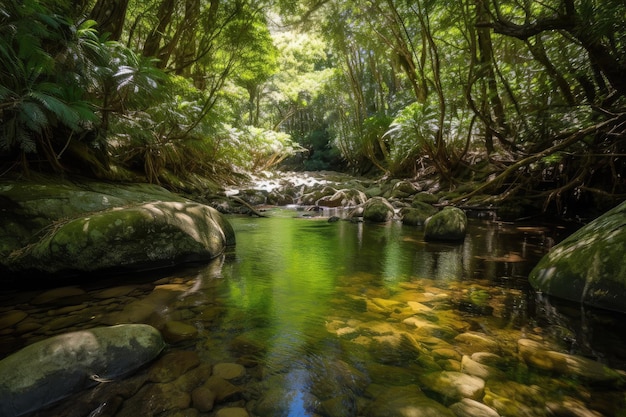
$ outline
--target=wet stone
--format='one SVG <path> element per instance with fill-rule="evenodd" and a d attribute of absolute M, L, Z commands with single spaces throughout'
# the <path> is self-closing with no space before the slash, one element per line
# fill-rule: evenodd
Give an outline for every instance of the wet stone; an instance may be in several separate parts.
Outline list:
<path fill-rule="evenodd" d="M 454 415 L 448 408 L 424 395 L 417 386 L 413 385 L 398 387 L 392 387 L 386 390 L 377 396 L 368 413 L 368 417 L 386 417 L 390 416 L 399 417 L 415 417 L 419 416 L 430 417 L 453 417 Z"/>
<path fill-rule="evenodd" d="M 137 394 L 133 397 L 133 401 L 128 401 L 128 406 L 125 406 L 118 415 L 120 417 L 133 417 L 150 415 L 154 415 L 172 410 L 183 410 L 189 408 L 191 404 L 191 397 L 189 393 L 181 391 L 172 384 L 156 383 L 158 384 L 148 384 L 141 388 Z"/>
<path fill-rule="evenodd" d="M 226 380 L 235 380 L 241 378 L 245 375 L 245 369 L 243 365 L 232 363 L 222 363 L 216 364 L 213 368 L 213 375 L 222 378 Z"/>
<path fill-rule="evenodd" d="M 92 294 L 92 297 L 96 299 L 104 299 L 117 298 L 129 295 L 131 293 L 136 289 L 132 286 L 119 286 L 117 287 L 113 287 L 98 291 Z"/>
<path fill-rule="evenodd" d="M 446 399 L 459 400 L 464 398 L 468 398 L 478 400 L 482 398 L 484 392 L 485 382 L 481 379 L 477 377 L 458 372 L 450 371 L 445 371 L 441 372 L 435 372 L 421 376 L 421 384 L 424 389 L 438 393 L 442 397 Z"/>
<path fill-rule="evenodd" d="M 490 366 L 498 367 L 505 366 L 507 361 L 499 355 L 493 353 L 487 352 L 476 352 L 471 355 L 471 359 L 479 363 Z"/>
<path fill-rule="evenodd" d="M 236 386 L 222 378 L 216 376 L 212 376 L 205 382 L 206 383 L 202 386 L 214 392 L 216 396 L 216 402 L 221 403 L 227 401 L 232 401 L 238 399 L 242 391 L 240 387 Z"/>
<path fill-rule="evenodd" d="M 497 341 L 482 333 L 474 332 L 469 331 L 458 335 L 453 339 L 468 353 L 485 352 L 496 353 L 497 355 L 500 351 L 500 347 Z"/>
<path fill-rule="evenodd" d="M 22 311 L 18 310 L 13 310 L 8 312 L 0 314 L 0 329 L 3 329 L 14 326 L 26 318 L 28 314 Z"/>
<path fill-rule="evenodd" d="M 177 343 L 182 341 L 194 339 L 198 334 L 196 327 L 186 323 L 174 320 L 171 320 L 166 322 L 162 330 L 163 335 L 166 341 L 170 343 Z"/>
<path fill-rule="evenodd" d="M 193 407 L 202 412 L 208 412 L 212 410 L 214 406 L 216 397 L 215 393 L 208 388 L 204 387 L 200 387 L 194 390 L 193 390 L 191 395 Z"/>
<path fill-rule="evenodd" d="M 577 376 L 593 382 L 606 382 L 618 380 L 624 378 L 617 372 L 607 367 L 599 362 L 579 356 L 567 354 L 550 350 L 540 343 L 527 339 L 519 339 L 518 346 L 520 355 L 526 362 L 530 366 L 549 371 L 553 371 L 564 374 Z"/>
<path fill-rule="evenodd" d="M 76 299 L 76 303 L 80 303 L 86 294 L 85 290 L 75 287 L 63 287 L 50 290 L 37 295 L 30 303 L 34 305 L 39 305 L 54 304 L 58 305 L 65 304 L 65 305 L 72 304 Z"/>
<path fill-rule="evenodd" d="M 227 408 L 223 408 L 217 411 L 215 415 L 217 417 L 249 417 L 249 415 L 246 409 L 237 407 L 229 407 Z"/>
<path fill-rule="evenodd" d="M 193 368 L 177 378 L 173 383 L 181 390 L 187 392 L 191 391 L 202 384 L 211 376 L 211 366 L 205 363 L 201 363 L 197 367 Z"/>
<path fill-rule="evenodd" d="M 503 379 L 507 377 L 503 372 L 496 368 L 486 365 L 482 364 L 471 359 L 469 356 L 465 355 L 462 359 L 461 364 L 461 372 L 478 377 L 484 380 L 495 379 Z"/>
<path fill-rule="evenodd" d="M 458 361 L 462 359 L 462 355 L 460 354 L 455 350 L 451 348 L 440 348 L 436 349 L 433 349 L 432 352 L 431 352 L 436 359 L 452 359 Z"/>
<path fill-rule="evenodd" d="M 471 399 L 465 398 L 458 402 L 451 405 L 450 410 L 454 413 L 456 417 L 500 417 L 497 411 L 477 401 Z"/>
<path fill-rule="evenodd" d="M 151 367 L 148 379 L 153 382 L 169 382 L 174 380 L 200 364 L 200 360 L 196 352 L 188 351 L 174 351 L 163 356 Z"/>
<path fill-rule="evenodd" d="M 84 304 L 80 304 L 68 306 L 59 309 L 53 310 L 49 310 L 47 313 L 48 316 L 62 315 L 82 310 L 88 307 L 88 305 L 83 303 Z"/>

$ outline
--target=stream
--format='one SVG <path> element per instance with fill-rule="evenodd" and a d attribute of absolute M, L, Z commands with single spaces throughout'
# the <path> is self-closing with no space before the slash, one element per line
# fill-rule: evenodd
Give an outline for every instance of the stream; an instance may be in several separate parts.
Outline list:
<path fill-rule="evenodd" d="M 267 211 L 268 218 L 229 216 L 238 238 L 235 251 L 204 265 L 110 277 L 57 289 L 6 291 L 0 294 L 0 317 L 20 317 L 15 323 L 0 319 L 0 358 L 38 340 L 69 331 L 127 322 L 149 323 L 162 330 L 169 344 L 161 359 L 126 380 L 106 382 L 40 412 L 37 416 L 329 416 L 614 416 L 626 414 L 624 323 L 623 317 L 552 300 L 534 292 L 526 281 L 529 271 L 554 243 L 563 239 L 570 231 L 553 224 L 524 224 L 471 220 L 467 236 L 462 244 L 424 242 L 422 228 L 391 222 L 383 225 L 342 220 L 329 223 L 327 214 L 278 207 Z M 599 363 L 612 367 L 611 373 L 595 366 Z"/>

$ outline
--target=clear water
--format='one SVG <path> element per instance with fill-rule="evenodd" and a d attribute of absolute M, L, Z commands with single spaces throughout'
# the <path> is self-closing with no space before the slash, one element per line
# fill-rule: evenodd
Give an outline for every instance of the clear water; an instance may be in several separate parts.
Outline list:
<path fill-rule="evenodd" d="M 375 400 L 392 387 L 419 387 L 426 397 L 448 408 L 454 401 L 426 384 L 424 374 L 454 369 L 461 356 L 473 353 L 456 338 L 460 334 L 469 332 L 487 336 L 501 345 L 502 374 L 497 383 L 485 385 L 491 396 L 477 399 L 507 415 L 495 399 L 510 395 L 504 387 L 517 392 L 517 415 L 548 415 L 545 403 L 554 402 L 590 415 L 619 415 L 626 391 L 616 384 L 598 387 L 569 374 L 530 369 L 518 355 L 518 340 L 530 338 L 544 342 L 560 352 L 578 354 L 622 369 L 626 356 L 622 349 L 622 319 L 614 315 L 588 311 L 542 298 L 529 289 L 526 277 L 538 260 L 567 231 L 557 228 L 473 221 L 463 244 L 425 243 L 421 229 L 396 223 L 383 224 L 332 222 L 293 210 L 273 210 L 268 218 L 230 217 L 237 236 L 236 251 L 207 265 L 193 266 L 163 274 L 149 273 L 134 277 L 122 276 L 78 286 L 85 294 L 62 299 L 54 306 L 30 303 L 42 291 L 22 291 L 3 294 L 0 312 L 26 311 L 30 326 L 18 325 L 1 330 L 0 347 L 3 356 L 31 342 L 63 332 L 130 320 L 125 307 L 146 299 L 157 285 L 178 289 L 163 303 L 151 307 L 151 314 L 141 316 L 143 321 L 161 328 L 173 320 L 196 327 L 198 335 L 171 344 L 169 351 L 192 350 L 207 364 L 234 362 L 246 365 L 248 377 L 236 382 L 244 394 L 214 407 L 239 406 L 258 416 L 330 416 L 385 415 Z M 407 333 L 419 344 L 420 354 L 412 356 L 406 349 L 389 349 L 388 341 Z M 105 290 L 131 285 L 132 289 L 110 298 L 102 297 Z M 439 327 L 418 329 L 409 322 L 414 317 Z M 458 353 L 447 358 L 431 353 L 445 346 Z M 542 396 L 520 393 L 524 387 L 541 392 Z M 69 402 L 47 415 L 62 415 Z M 182 410 L 183 415 L 214 415 L 199 413 Z M 140 400 L 130 395 L 125 404 Z"/>

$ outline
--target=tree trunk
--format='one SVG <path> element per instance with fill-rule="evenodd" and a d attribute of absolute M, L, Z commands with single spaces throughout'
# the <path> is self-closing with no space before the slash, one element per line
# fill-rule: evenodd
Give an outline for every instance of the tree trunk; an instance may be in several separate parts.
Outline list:
<path fill-rule="evenodd" d="M 91 12 L 89 18 L 92 19 L 98 23 L 97 28 L 101 34 L 109 33 L 109 40 L 120 40 L 123 29 L 129 0 L 98 0 Z"/>

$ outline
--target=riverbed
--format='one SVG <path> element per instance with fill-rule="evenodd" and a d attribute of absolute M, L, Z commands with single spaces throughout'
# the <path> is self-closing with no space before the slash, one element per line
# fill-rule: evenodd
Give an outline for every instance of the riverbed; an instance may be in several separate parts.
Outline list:
<path fill-rule="evenodd" d="M 422 228 L 394 222 L 375 224 L 343 220 L 329 221 L 329 213 L 280 208 L 266 211 L 268 218 L 229 217 L 237 236 L 236 250 L 206 265 L 89 280 L 58 289 L 6 291 L 0 297 L 0 357 L 35 341 L 64 332 L 126 322 L 143 322 L 161 329 L 169 344 L 163 358 L 124 381 L 102 381 L 97 387 L 36 414 L 42 416 L 329 416 L 479 415 L 484 416 L 609 416 L 626 414 L 624 317 L 558 302 L 533 292 L 526 276 L 541 257 L 570 231 L 554 224 L 527 224 L 472 220 L 465 240 L 462 244 L 424 242 Z"/>

